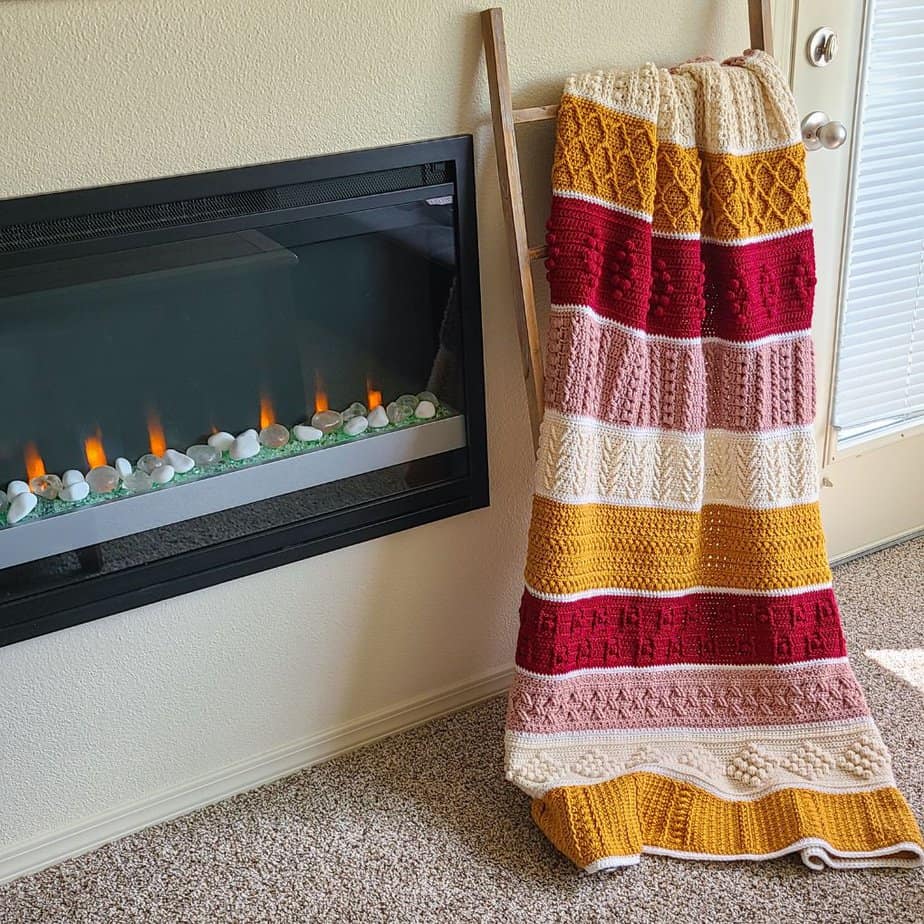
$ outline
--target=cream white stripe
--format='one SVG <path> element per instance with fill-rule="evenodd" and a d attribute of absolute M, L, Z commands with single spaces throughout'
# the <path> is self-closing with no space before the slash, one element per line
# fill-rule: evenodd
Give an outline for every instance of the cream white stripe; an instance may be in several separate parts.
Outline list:
<path fill-rule="evenodd" d="M 601 315 L 588 305 L 578 304 L 559 304 L 553 303 L 550 308 L 551 313 L 563 315 L 576 314 L 583 315 L 602 328 L 618 330 L 627 335 L 641 340 L 678 346 L 691 347 L 701 344 L 703 337 L 674 337 L 658 334 L 653 334 Z"/>
<path fill-rule="evenodd" d="M 787 496 L 783 503 L 767 499 L 747 504 L 752 509 L 761 510 L 782 509 L 816 503 L 820 500 L 820 489 L 817 488 L 805 494 Z M 720 506 L 741 506 L 740 499 L 731 495 L 709 494 L 704 501 L 705 504 Z M 576 504 L 583 503 L 575 501 Z"/>
<path fill-rule="evenodd" d="M 616 329 L 628 335 L 642 340 L 686 347 L 707 344 L 723 345 L 731 349 L 739 349 L 743 350 L 759 348 L 765 345 L 788 342 L 811 338 L 812 333 L 811 329 L 806 329 L 770 335 L 747 341 L 737 341 L 713 336 L 699 337 L 674 337 L 666 335 L 654 334 L 601 315 L 588 305 L 570 304 L 551 304 L 551 312 L 555 314 L 582 314 L 602 327 Z"/>
<path fill-rule="evenodd" d="M 609 200 L 572 190 L 553 188 L 553 195 L 564 198 L 580 200 L 603 207 L 608 210 L 628 215 L 651 224 L 653 215 L 644 211 L 632 209 L 613 202 Z"/>
<path fill-rule="evenodd" d="M 640 763 L 615 775 L 594 779 L 575 774 L 564 774 L 545 784 L 531 783 L 509 772 L 506 778 L 532 798 L 542 798 L 551 790 L 565 787 L 594 785 L 639 772 L 650 772 L 678 782 L 690 784 L 720 799 L 736 802 L 755 802 L 777 791 L 797 789 L 829 794 L 838 794 L 871 792 L 895 785 L 894 777 L 889 773 L 878 775 L 867 781 L 843 776 L 839 779 L 832 779 L 824 783 L 810 783 L 795 774 L 787 775 L 785 780 L 764 786 L 755 791 L 734 790 L 696 773 L 687 773 L 675 767 L 666 767 L 655 764 Z"/>
<path fill-rule="evenodd" d="M 694 241 L 698 240 L 704 243 L 715 245 L 732 247 L 741 246 L 779 239 L 807 231 L 813 230 L 813 225 L 810 223 L 746 238 L 722 239 L 701 235 L 695 232 L 670 232 L 656 229 L 652 229 L 652 237 L 663 239 L 684 240 Z"/>
<path fill-rule="evenodd" d="M 563 94 L 595 103 L 615 114 L 628 115 L 650 123 L 652 127 L 656 127 L 657 117 L 657 112 L 623 104 L 617 107 L 610 101 L 606 101 L 598 95 L 575 87 L 570 80 Z"/>
<path fill-rule="evenodd" d="M 626 746 L 641 745 L 655 741 L 662 745 L 705 742 L 743 744 L 758 738 L 772 739 L 782 743 L 791 743 L 826 735 L 878 734 L 877 728 L 871 715 L 844 719 L 784 725 L 760 725 L 719 727 L 706 729 L 690 726 L 660 728 L 584 731 L 541 733 L 505 730 L 505 747 L 538 747 L 621 744 Z"/>
<path fill-rule="evenodd" d="M 592 863 L 584 867 L 584 871 L 591 874 L 602 872 L 607 870 L 639 865 L 641 860 L 641 853 L 630 855 L 621 855 L 606 857 Z M 719 857 L 716 859 L 723 859 Z"/>
<path fill-rule="evenodd" d="M 886 868 L 913 868 L 921 866 L 924 861 L 924 852 L 918 844 L 904 842 L 871 851 L 853 852 L 838 850 L 820 838 L 804 838 L 774 852 L 758 854 L 738 854 L 728 855 L 692 852 L 644 845 L 640 853 L 626 856 L 618 855 L 599 859 L 584 868 L 587 873 L 594 873 L 639 864 L 641 854 L 646 854 L 693 860 L 735 861 L 746 860 L 758 861 L 778 858 L 799 851 L 804 865 L 815 871 L 822 871 L 826 865 L 834 869 Z M 914 858 L 899 857 L 900 853 L 912 853 Z"/>
<path fill-rule="evenodd" d="M 756 799 L 776 790 L 796 787 L 825 792 L 864 791 L 894 784 L 889 755 L 870 716 L 845 722 L 793 726 L 701 731 L 696 735 L 669 729 L 662 735 L 618 732 L 603 739 L 600 734 L 528 735 L 508 731 L 505 736 L 506 777 L 534 797 L 540 797 L 551 789 L 566 786 L 592 785 L 644 770 L 696 785 L 719 797 L 736 801 Z"/>
<path fill-rule="evenodd" d="M 593 419 L 547 413 L 540 428 L 540 449 L 535 470 L 534 493 L 565 504 L 580 505 L 588 503 L 697 512 L 706 504 L 721 504 L 752 509 L 781 509 L 818 500 L 819 492 L 815 438 L 810 429 L 803 426 L 771 437 L 711 430 L 690 435 L 683 431 L 599 426 Z"/>
<path fill-rule="evenodd" d="M 656 229 L 652 229 L 652 237 L 663 239 L 697 241 L 713 245 L 735 247 L 775 240 L 812 230 L 814 226 L 811 223 L 745 238 L 721 239 L 708 236 L 703 236 L 696 232 L 670 232 Z"/>
<path fill-rule="evenodd" d="M 692 431 L 668 430 L 657 427 L 637 427 L 629 425 L 616 424 L 600 420 L 591 416 L 574 414 L 563 412 L 553 408 L 546 408 L 544 412 L 543 423 L 547 420 L 559 421 L 564 424 L 572 424 L 579 427 L 593 428 L 605 433 L 611 433 L 615 435 L 622 435 L 628 438 L 636 438 L 656 437 L 667 433 L 678 441 L 698 446 L 703 446 L 705 439 L 705 430 Z M 711 432 L 721 432 L 733 433 L 737 431 L 717 430 Z"/>
<path fill-rule="evenodd" d="M 581 426 L 587 426 L 602 431 L 631 436 L 647 437 L 668 434 L 677 440 L 702 446 L 707 435 L 735 437 L 746 437 L 751 440 L 770 442 L 793 435 L 802 435 L 813 436 L 815 427 L 811 424 L 800 424 L 759 431 L 738 431 L 715 427 L 694 431 L 670 430 L 658 427 L 642 427 L 612 423 L 587 415 L 581 415 L 564 412 L 554 408 L 545 408 L 543 420 L 552 419 Z"/>
<path fill-rule="evenodd" d="M 701 238 L 702 242 L 721 246 L 736 247 L 780 239 L 813 230 L 813 225 L 810 223 L 746 238 L 724 239 L 718 239 L 705 236 Z M 653 236 L 659 236 L 658 232 L 653 232 Z"/>
<path fill-rule="evenodd" d="M 558 674 L 546 674 L 530 671 L 519 666 L 515 666 L 515 674 L 526 677 L 558 683 L 585 676 L 608 676 L 661 674 L 675 672 L 694 673 L 698 672 L 711 673 L 747 673 L 772 672 L 786 673 L 814 666 L 826 666 L 849 663 L 848 657 L 816 659 L 797 662 L 757 664 L 704 664 L 683 662 L 659 665 L 581 668 Z"/>
<path fill-rule="evenodd" d="M 564 505 L 579 506 L 590 504 L 613 507 L 642 507 L 688 513 L 700 511 L 702 506 L 700 502 L 682 502 L 641 496 L 634 499 L 590 494 L 551 493 L 537 488 L 535 493 Z M 763 500 L 745 505 L 751 510 L 778 510 L 817 502 L 821 496 L 817 490 L 809 494 L 787 498 L 784 504 L 771 500 Z M 732 496 L 709 495 L 703 502 L 710 505 L 733 506 L 742 507 L 740 500 Z"/>
<path fill-rule="evenodd" d="M 632 497 L 613 496 L 596 493 L 571 493 L 549 489 L 541 486 L 536 486 L 535 494 L 564 505 L 578 507 L 590 504 L 602 506 L 632 508 L 642 507 L 661 510 L 676 511 L 682 513 L 695 513 L 701 511 L 703 505 L 718 506 L 741 507 L 745 506 L 752 510 L 780 510 L 818 502 L 820 495 L 818 490 L 801 495 L 789 496 L 782 500 L 764 498 L 743 504 L 740 498 L 733 495 L 722 495 L 711 493 L 693 501 L 681 501 L 674 498 L 661 498 L 642 494 Z"/>
<path fill-rule="evenodd" d="M 704 238 L 697 232 L 672 232 L 654 229 L 652 231 L 652 237 L 663 239 L 691 241 L 709 241 L 710 239 Z"/>
<path fill-rule="evenodd" d="M 832 588 L 831 581 L 819 584 L 790 588 L 763 590 L 699 585 L 677 590 L 652 591 L 627 588 L 597 588 L 565 594 L 552 594 L 539 591 L 526 583 L 526 588 L 533 597 L 550 602 L 572 602 L 599 596 L 636 596 L 650 598 L 675 598 L 693 594 L 721 594 L 747 596 L 776 597 L 793 596 Z"/>
<path fill-rule="evenodd" d="M 801 134 L 795 132 L 788 138 L 779 138 L 762 145 L 753 145 L 737 147 L 733 146 L 713 149 L 698 145 L 692 135 L 686 135 L 665 131 L 663 127 L 658 125 L 658 114 L 622 104 L 617 105 L 597 94 L 569 85 L 564 89 L 566 95 L 592 102 L 615 114 L 628 115 L 647 122 L 657 129 L 658 142 L 667 142 L 691 151 L 697 150 L 712 154 L 736 156 L 745 156 L 785 149 L 802 142 Z"/>
<path fill-rule="evenodd" d="M 801 858 L 805 865 L 814 870 L 822 870 L 825 865 L 835 869 L 852 869 L 878 867 L 914 868 L 924 865 L 924 851 L 918 843 L 902 842 L 875 850 L 859 851 L 845 851 L 836 849 L 825 841 L 815 838 L 807 838 L 797 843 L 802 847 Z M 913 858 L 906 858 L 898 855 L 905 852 L 913 854 Z"/>

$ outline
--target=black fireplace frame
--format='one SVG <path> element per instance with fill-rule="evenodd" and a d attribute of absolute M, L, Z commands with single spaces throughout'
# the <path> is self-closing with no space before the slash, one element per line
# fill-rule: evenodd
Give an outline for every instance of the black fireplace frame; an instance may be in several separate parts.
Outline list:
<path fill-rule="evenodd" d="M 116 210 L 161 205 L 186 199 L 231 194 L 438 162 L 452 162 L 457 221 L 458 295 L 463 319 L 462 339 L 465 367 L 464 387 L 468 474 L 303 521 L 277 527 L 111 574 L 105 574 L 0 604 L 0 647 L 13 643 L 464 512 L 488 506 L 489 494 L 480 287 L 475 202 L 472 136 L 462 135 L 379 148 L 0 201 L 0 230 Z M 129 247 L 187 239 L 208 232 L 233 231 L 254 226 L 246 217 L 229 217 L 207 222 L 192 222 L 119 235 L 119 246 Z M 112 249 L 112 238 L 72 240 L 18 253 L 0 253 L 0 268 L 101 253 Z M 276 222 L 293 217 L 291 208 L 274 212 Z"/>

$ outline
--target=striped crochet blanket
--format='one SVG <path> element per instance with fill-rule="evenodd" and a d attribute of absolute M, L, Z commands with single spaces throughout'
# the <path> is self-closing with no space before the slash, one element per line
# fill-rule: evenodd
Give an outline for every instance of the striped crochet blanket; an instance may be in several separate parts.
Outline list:
<path fill-rule="evenodd" d="M 704 859 L 767 858 L 798 850 L 808 867 L 915 866 L 924 860 L 921 833 L 892 776 L 890 759 L 848 660 L 819 517 L 811 317 L 815 279 L 809 199 L 795 103 L 774 61 L 760 51 L 738 58 L 573 77 L 567 82 L 558 119 L 547 265 L 553 303 L 547 349 L 547 382 L 514 682 L 509 701 L 506 738 L 507 777 L 533 797 L 533 818 L 559 850 L 589 871 L 636 863 L 643 852 Z"/>

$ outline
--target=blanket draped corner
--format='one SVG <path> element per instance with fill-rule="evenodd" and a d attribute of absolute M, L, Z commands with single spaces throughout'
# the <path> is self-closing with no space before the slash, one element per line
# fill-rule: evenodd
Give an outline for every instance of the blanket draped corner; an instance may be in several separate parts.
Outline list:
<path fill-rule="evenodd" d="M 583 869 L 596 870 L 636 863 L 644 852 L 700 859 L 762 859 L 798 851 L 808 867 L 916 866 L 924 862 L 924 843 L 910 808 L 896 788 L 887 751 L 848 660 L 819 514 L 811 315 L 815 280 L 810 208 L 796 106 L 777 65 L 761 51 L 734 59 L 575 76 L 566 85 L 558 118 L 547 263 L 552 299 L 546 366 L 547 379 L 513 688 L 510 694 L 506 735 L 506 776 L 533 798 L 533 818 L 555 845 Z"/>

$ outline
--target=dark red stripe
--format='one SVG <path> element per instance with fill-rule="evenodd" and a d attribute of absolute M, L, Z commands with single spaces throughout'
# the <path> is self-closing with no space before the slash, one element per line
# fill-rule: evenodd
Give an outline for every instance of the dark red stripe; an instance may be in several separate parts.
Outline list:
<path fill-rule="evenodd" d="M 651 333 L 677 337 L 716 336 L 738 342 L 810 328 L 815 280 L 812 235 L 810 230 L 745 245 L 723 245 L 651 236 L 649 223 L 586 201 L 554 196 L 549 224 L 547 270 L 553 304 L 586 304 L 605 317 Z"/>
<path fill-rule="evenodd" d="M 542 674 L 557 674 L 584 668 L 667 665 L 680 663 L 711 664 L 779 664 L 847 655 L 835 594 L 829 589 L 779 597 L 751 596 L 715 593 L 695 593 L 675 598 L 597 596 L 567 603 L 542 601 L 526 591 L 522 598 L 516 662 L 519 667 Z"/>

